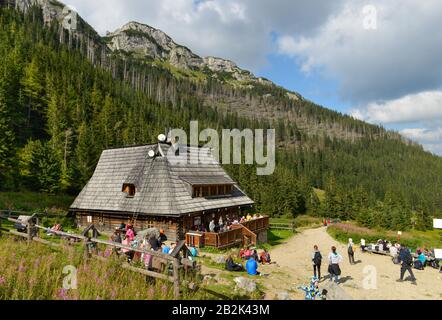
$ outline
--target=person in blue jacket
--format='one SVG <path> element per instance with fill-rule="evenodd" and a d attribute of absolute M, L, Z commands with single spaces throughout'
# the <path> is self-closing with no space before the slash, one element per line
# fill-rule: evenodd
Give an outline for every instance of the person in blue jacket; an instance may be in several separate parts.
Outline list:
<path fill-rule="evenodd" d="M 260 275 L 260 272 L 256 269 L 258 269 L 258 264 L 256 260 L 252 257 L 246 262 L 246 269 L 248 274 L 251 275 Z"/>

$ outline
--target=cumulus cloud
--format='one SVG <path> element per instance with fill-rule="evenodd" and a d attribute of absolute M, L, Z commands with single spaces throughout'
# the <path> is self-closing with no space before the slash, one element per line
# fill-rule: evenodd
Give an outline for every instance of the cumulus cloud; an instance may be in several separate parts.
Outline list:
<path fill-rule="evenodd" d="M 423 145 L 425 149 L 435 154 L 442 155 L 442 127 L 438 127 L 429 129 L 419 128 L 411 128 L 403 129 L 400 133 L 404 136 L 415 141 L 419 141 Z"/>
<path fill-rule="evenodd" d="M 96 0 L 64 0 L 68 4 L 72 4 L 85 19 L 101 34 L 117 29 L 129 21 L 138 21 L 163 30 L 179 43 L 187 46 L 201 56 L 213 55 L 233 60 L 243 67 L 256 72 L 266 64 L 266 56 L 274 52 L 293 58 L 305 73 L 314 71 L 335 82 L 343 102 L 356 106 L 351 112 L 354 116 L 367 121 L 393 125 L 397 123 L 415 123 L 401 133 L 422 143 L 429 149 L 442 154 L 442 147 L 437 139 L 442 140 L 438 130 L 442 127 L 442 64 L 440 60 L 442 53 L 442 2 L 438 0 L 370 0 L 337 0 L 331 1 L 313 0 Z M 427 141 L 431 135 L 435 139 Z"/>
<path fill-rule="evenodd" d="M 371 122 L 387 124 L 392 123 L 406 123 L 420 121 L 428 121 L 436 119 L 442 119 L 442 91 L 428 91 L 415 94 L 407 95 L 398 99 L 388 101 L 368 103 L 364 108 L 351 110 L 351 114 L 356 118 Z"/>
<path fill-rule="evenodd" d="M 367 2 L 347 0 L 338 13 L 331 14 L 313 35 L 295 34 L 284 34 L 278 40 L 278 49 L 281 54 L 288 55 L 298 61 L 304 71 L 308 72 L 313 68 L 318 68 L 339 82 L 341 97 L 355 104 L 368 103 L 372 101 L 396 99 L 405 95 L 440 88 L 442 81 L 442 65 L 439 60 L 442 55 L 442 33 L 438 32 L 441 26 L 442 16 L 442 2 L 435 0 L 420 1 L 414 0 L 394 0 L 388 1 L 374 0 L 370 1 L 370 7 L 366 7 Z M 367 28 L 367 22 L 373 19 L 373 11 L 366 8 L 375 9 L 374 19 L 376 23 L 375 28 Z"/>
<path fill-rule="evenodd" d="M 259 0 L 121 0 L 65 0 L 65 2 L 74 5 L 82 17 L 86 19 L 99 33 L 104 34 L 108 31 L 113 31 L 129 21 L 138 21 L 163 30 L 178 42 L 189 47 L 196 53 L 203 56 L 211 55 L 230 59 L 236 62 L 241 66 L 256 71 L 266 64 L 266 56 L 273 51 L 272 37 L 274 33 L 312 34 L 331 13 L 338 10 L 343 0 L 329 1 L 325 2 L 321 0 L 279 0 L 273 1 Z"/>

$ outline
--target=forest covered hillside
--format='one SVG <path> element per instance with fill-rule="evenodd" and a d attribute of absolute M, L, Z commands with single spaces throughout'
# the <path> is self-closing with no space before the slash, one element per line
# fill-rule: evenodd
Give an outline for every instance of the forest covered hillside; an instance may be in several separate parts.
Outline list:
<path fill-rule="evenodd" d="M 201 127 L 221 128 L 275 128 L 278 142 L 277 167 L 274 175 L 257 177 L 253 165 L 227 166 L 226 168 L 255 201 L 257 210 L 270 215 L 295 215 L 309 211 L 314 214 L 356 220 L 367 226 L 379 226 L 392 229 L 415 227 L 421 229 L 431 227 L 431 217 L 440 215 L 442 208 L 442 159 L 423 150 L 421 146 L 405 140 L 398 134 L 321 107 L 269 82 L 233 80 L 226 72 L 177 68 L 163 59 L 150 58 L 119 50 L 110 50 L 108 38 L 100 36 L 82 19 L 77 30 L 65 30 L 51 10 L 43 9 L 42 4 L 57 6 L 58 2 L 39 0 L 38 5 L 16 10 L 15 1 L 2 0 L 0 12 L 0 158 L 0 190 L 29 190 L 53 193 L 77 194 L 91 176 L 102 150 L 112 147 L 151 143 L 166 128 L 188 128 L 191 120 L 198 120 Z M 325 190 L 325 199 L 321 204 L 313 188 Z"/>

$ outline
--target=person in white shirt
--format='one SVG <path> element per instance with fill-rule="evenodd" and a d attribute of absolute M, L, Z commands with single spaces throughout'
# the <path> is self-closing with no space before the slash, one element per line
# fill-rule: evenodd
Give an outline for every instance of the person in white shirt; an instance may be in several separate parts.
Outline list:
<path fill-rule="evenodd" d="M 361 239 L 360 243 L 361 249 L 361 251 L 364 251 L 366 247 L 366 243 L 365 239 Z"/>
<path fill-rule="evenodd" d="M 396 258 L 398 255 L 398 248 L 395 246 L 391 246 L 389 249 L 390 255 L 394 258 Z"/>
<path fill-rule="evenodd" d="M 329 266 L 328 271 L 330 275 L 330 281 L 332 281 L 334 277 L 335 282 L 338 283 L 339 281 L 339 276 L 341 275 L 341 271 L 339 265 L 342 261 L 343 259 L 341 255 L 337 253 L 336 247 L 334 246 L 331 248 L 332 252 L 328 254 Z"/>
<path fill-rule="evenodd" d="M 214 219 L 213 221 L 212 219 L 209 225 L 209 228 L 210 232 L 213 232 L 211 233 L 215 232 L 215 227 L 216 227 Z"/>

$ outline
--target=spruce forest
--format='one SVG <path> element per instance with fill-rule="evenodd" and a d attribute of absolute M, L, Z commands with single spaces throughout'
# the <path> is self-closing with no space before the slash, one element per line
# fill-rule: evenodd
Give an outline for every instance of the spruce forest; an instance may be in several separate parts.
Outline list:
<path fill-rule="evenodd" d="M 107 50 L 105 42 L 88 24 L 81 20 L 82 36 L 73 36 L 56 22 L 45 24 L 40 8 L 29 9 L 26 14 L 3 6 L 0 12 L 0 189 L 4 191 L 26 190 L 55 194 L 77 194 L 92 175 L 102 150 L 115 147 L 152 143 L 167 128 L 188 128 L 191 120 L 198 120 L 201 127 L 220 129 L 275 128 L 278 146 L 276 171 L 272 176 L 256 176 L 256 168 L 250 165 L 226 166 L 228 171 L 241 187 L 256 203 L 256 210 L 271 216 L 295 216 L 306 213 L 318 216 L 358 221 L 362 226 L 401 230 L 415 228 L 421 230 L 432 228 L 432 218 L 442 216 L 442 158 L 424 151 L 422 147 L 403 138 L 398 134 L 321 107 L 305 99 L 289 100 L 282 88 L 256 85 L 252 88 L 231 85 L 220 81 L 195 79 L 184 75 L 178 76 L 169 70 L 136 57 Z M 273 116 L 254 116 L 233 108 L 223 108 L 215 97 L 227 96 L 248 101 L 251 105 L 263 103 L 263 95 L 270 93 L 277 110 Z M 277 116 L 285 112 L 296 114 L 298 120 Z"/>

